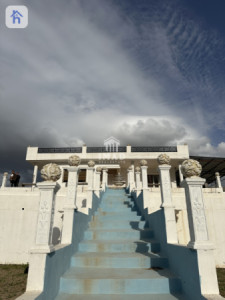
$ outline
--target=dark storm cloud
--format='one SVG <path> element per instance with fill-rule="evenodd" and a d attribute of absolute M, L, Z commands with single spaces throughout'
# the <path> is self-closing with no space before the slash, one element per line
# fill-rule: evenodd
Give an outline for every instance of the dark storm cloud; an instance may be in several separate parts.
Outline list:
<path fill-rule="evenodd" d="M 10 30 L 1 25 L 0 64 L 0 137 L 1 141 L 0 154 L 0 173 L 15 168 L 26 172 L 28 166 L 24 164 L 27 145 L 45 147 L 73 146 L 85 144 L 92 145 L 102 145 L 104 139 L 113 133 L 120 139 L 122 144 L 130 143 L 137 144 L 171 144 L 190 141 L 192 151 L 210 154 L 224 155 L 224 146 L 221 140 L 217 139 L 218 145 L 214 147 L 210 138 L 213 128 L 223 129 L 224 122 L 221 97 L 224 96 L 222 48 L 224 42 L 215 30 L 206 30 L 198 20 L 198 16 L 189 14 L 190 8 L 185 7 L 183 1 L 96 1 L 77 0 L 71 1 L 13 1 L 9 4 L 23 4 L 29 7 L 29 27 L 24 30 Z M 1 2 L 0 7 L 3 12 L 8 4 L 6 0 Z"/>

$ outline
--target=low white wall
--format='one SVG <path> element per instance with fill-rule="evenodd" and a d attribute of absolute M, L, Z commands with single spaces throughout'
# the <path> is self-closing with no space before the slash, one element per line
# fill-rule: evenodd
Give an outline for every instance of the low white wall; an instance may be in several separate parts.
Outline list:
<path fill-rule="evenodd" d="M 39 189 L 23 188 L 8 188 L 0 189 L 0 264 L 26 264 L 29 260 L 29 252 L 35 242 L 36 230 L 39 206 Z M 63 223 L 63 211 L 68 189 L 64 187 L 59 190 L 56 196 L 52 240 L 54 246 L 61 243 L 61 235 Z M 82 193 L 82 189 L 80 187 L 77 197 L 78 212 L 88 215 L 89 211 L 92 207 L 89 197 L 86 192 Z"/>
<path fill-rule="evenodd" d="M 214 254 L 215 262 L 218 267 L 225 267 L 225 238 L 224 234 L 225 222 L 225 193 L 220 190 L 222 189 L 211 188 L 203 189 L 203 194 L 205 210 L 207 222 L 208 231 L 210 240 L 214 243 L 215 247 Z M 186 204 L 185 193 L 183 188 L 172 188 L 172 201 L 174 206 L 176 217 L 178 238 L 179 244 L 183 245 L 187 245 L 190 240 L 187 212 Z M 149 214 L 159 211 L 161 208 L 161 201 L 160 188 L 156 189 L 152 189 L 144 190 L 143 195 L 144 196 L 143 203 L 144 207 Z"/>
<path fill-rule="evenodd" d="M 39 190 L 32 191 L 26 188 L 9 188 L 0 191 L 0 264 L 11 263 L 9 264 L 15 263 L 16 264 L 27 263 L 29 259 L 29 251 L 31 247 L 34 243 L 34 239 L 36 230 L 37 221 L 37 217 L 39 202 Z"/>

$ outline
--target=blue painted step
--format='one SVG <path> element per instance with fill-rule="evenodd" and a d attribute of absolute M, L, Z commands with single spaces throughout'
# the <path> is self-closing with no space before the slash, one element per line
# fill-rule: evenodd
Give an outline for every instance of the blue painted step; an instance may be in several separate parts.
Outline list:
<path fill-rule="evenodd" d="M 122 239 L 120 240 L 127 239 L 133 239 L 152 238 L 153 236 L 153 231 L 149 229 L 138 230 L 130 229 L 113 229 L 109 230 L 93 229 L 94 230 L 88 229 L 84 234 L 84 239 L 87 240 L 93 240 L 91 239 L 98 240 L 105 240 Z"/>
<path fill-rule="evenodd" d="M 82 294 L 78 295 L 68 294 L 61 293 L 57 298 L 56 300 L 172 300 L 183 299 L 180 295 L 162 294 L 151 294 L 150 298 L 148 294 L 138 294 L 128 295 L 120 294 L 108 295 L 104 294 L 100 295 Z"/>
<path fill-rule="evenodd" d="M 61 292 L 71 294 L 136 294 L 145 294 L 147 293 L 154 294 L 158 293 L 165 294 L 172 292 L 180 292 L 180 281 L 167 270 L 158 271 L 141 269 L 135 270 L 126 269 L 88 268 L 71 268 L 62 278 L 60 287 Z"/>
<path fill-rule="evenodd" d="M 103 198 L 103 201 L 89 225 L 89 229 L 84 233 L 84 239 L 79 245 L 78 251 L 71 259 L 71 264 L 70 268 L 62 277 L 60 281 L 60 292 L 56 299 L 59 300 L 116 300 L 137 300 L 168 300 L 183 299 L 181 296 L 181 281 L 168 270 L 168 259 L 160 254 L 160 244 L 154 240 L 154 233 L 145 221 L 138 213 L 131 199 L 126 196 L 123 190 L 107 190 Z"/>
<path fill-rule="evenodd" d="M 140 240 L 134 241 L 126 240 L 120 241 L 122 240 L 106 241 L 90 240 L 82 241 L 79 245 L 79 252 L 98 252 L 102 253 L 107 252 L 113 253 L 124 252 L 133 252 L 142 253 L 149 252 L 158 253 L 160 250 L 160 245 L 157 241 L 153 240 L 149 240 L 147 239 L 145 240 Z"/>

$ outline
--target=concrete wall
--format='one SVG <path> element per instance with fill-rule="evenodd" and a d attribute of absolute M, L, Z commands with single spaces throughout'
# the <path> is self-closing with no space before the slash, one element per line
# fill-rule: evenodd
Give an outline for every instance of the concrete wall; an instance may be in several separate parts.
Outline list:
<path fill-rule="evenodd" d="M 154 238 L 160 242 L 161 248 L 161 254 L 167 256 L 169 261 L 169 266 L 172 272 L 173 272 L 181 279 L 182 287 L 184 293 L 187 299 L 197 300 L 204 299 L 201 295 L 198 270 L 197 267 L 197 252 L 180 245 L 173 245 L 167 244 L 166 239 L 166 235 L 164 218 L 162 209 L 160 208 L 157 210 L 149 212 L 148 208 L 144 208 L 143 194 L 142 192 L 135 201 L 139 209 L 140 213 L 144 216 L 146 221 L 148 221 L 149 225 L 154 231 Z"/>
<path fill-rule="evenodd" d="M 34 242 L 36 230 L 38 209 L 39 205 L 39 190 L 32 191 L 26 188 L 8 188 L 0 191 L 0 263 L 13 263 L 18 264 L 23 263 L 27 263 L 29 259 L 29 251 Z"/>
<path fill-rule="evenodd" d="M 29 251 L 34 244 L 35 240 L 37 222 L 39 206 L 39 191 L 38 187 L 33 190 L 30 188 L 5 188 L 0 190 L 0 263 L 3 264 L 7 263 L 12 264 L 26 264 L 29 260 Z M 58 245 L 61 241 L 61 236 L 63 221 L 63 209 L 67 194 L 67 188 L 61 188 L 56 195 L 55 208 L 52 239 L 53 245 Z M 92 197 L 85 192 L 82 193 L 82 188 L 79 188 L 77 195 L 77 204 L 80 215 L 88 215 L 92 206 Z"/>
<path fill-rule="evenodd" d="M 214 243 L 215 247 L 214 254 L 215 260 L 217 267 L 225 267 L 225 240 L 224 235 L 223 228 L 225 228 L 225 193 L 220 191 L 222 189 L 210 188 L 204 188 L 203 191 L 204 203 L 207 222 L 209 236 L 210 240 Z M 178 240 L 180 245 L 187 245 L 190 240 L 189 228 L 188 223 L 186 203 L 184 189 L 182 188 L 172 188 L 172 200 L 175 210 L 177 226 Z M 143 207 L 146 215 L 152 214 L 160 210 L 161 201 L 160 188 L 154 188 L 150 189 L 144 190 L 142 198 L 144 194 L 144 199 L 142 199 Z"/>
<path fill-rule="evenodd" d="M 67 246 L 63 247 L 59 245 L 55 252 L 48 254 L 46 258 L 46 267 L 44 289 L 43 293 L 41 295 L 40 299 L 47 300 L 45 299 L 51 300 L 55 299 L 56 295 L 58 294 L 59 288 L 60 278 L 68 269 L 70 265 L 71 257 L 78 249 L 79 242 L 83 239 L 84 233 L 88 227 L 88 223 L 91 221 L 92 217 L 100 203 L 100 199 L 93 194 L 93 198 L 92 207 L 89 211 L 88 215 L 78 211 L 76 212 L 74 217 L 73 232 L 73 239 L 72 244 Z"/>

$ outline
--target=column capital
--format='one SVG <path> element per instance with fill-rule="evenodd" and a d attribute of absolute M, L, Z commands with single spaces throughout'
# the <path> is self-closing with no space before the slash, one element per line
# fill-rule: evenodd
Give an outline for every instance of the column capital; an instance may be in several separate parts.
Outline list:
<path fill-rule="evenodd" d="M 158 169 L 161 170 L 170 170 L 171 169 L 171 165 L 166 164 L 162 164 L 158 166 Z"/>
<path fill-rule="evenodd" d="M 148 168 L 148 166 L 141 166 L 142 171 L 143 170 L 147 170 Z"/>
<path fill-rule="evenodd" d="M 60 185 L 56 182 L 48 181 L 43 181 L 45 182 L 41 182 L 37 183 L 37 187 L 41 190 L 54 190 L 56 192 L 60 189 Z"/>
<path fill-rule="evenodd" d="M 206 179 L 199 177 L 196 176 L 194 177 L 195 176 L 184 179 L 184 181 L 182 183 L 183 188 L 185 185 L 190 186 L 200 186 L 198 185 L 203 186 L 205 184 L 206 180 Z"/>
<path fill-rule="evenodd" d="M 79 167 L 77 166 L 70 166 L 67 168 L 68 172 L 76 172 L 80 171 Z"/>

